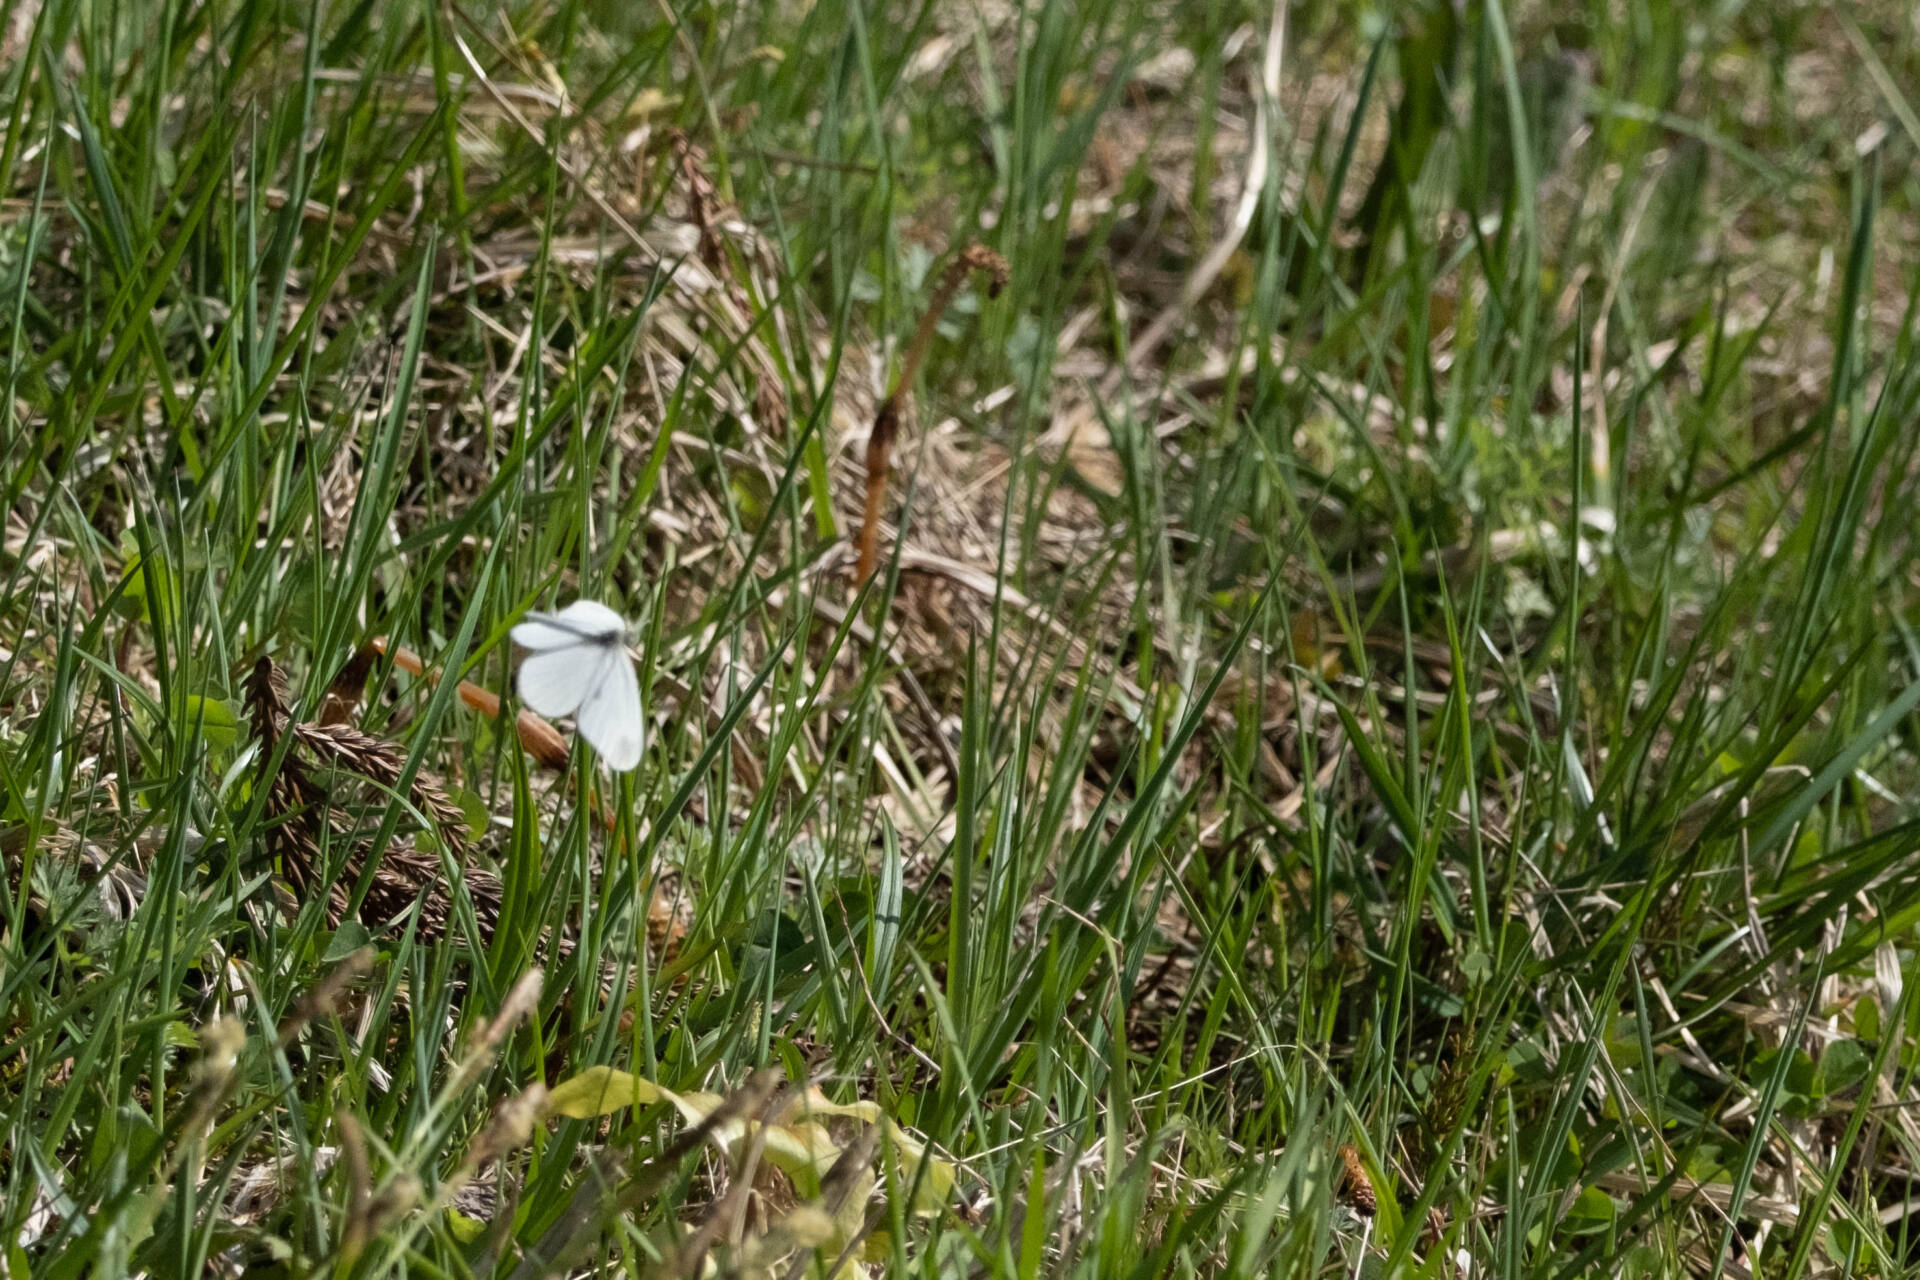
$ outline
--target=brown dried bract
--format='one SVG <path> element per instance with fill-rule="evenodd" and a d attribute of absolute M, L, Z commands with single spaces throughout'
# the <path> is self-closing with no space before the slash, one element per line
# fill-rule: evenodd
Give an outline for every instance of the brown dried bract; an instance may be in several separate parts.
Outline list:
<path fill-rule="evenodd" d="M 1366 1217 L 1375 1216 L 1378 1207 L 1376 1191 L 1356 1148 L 1350 1144 L 1342 1144 L 1338 1151 L 1344 1170 L 1340 1191 L 1342 1198 L 1356 1213 Z"/>
<path fill-rule="evenodd" d="M 295 741 L 318 763 L 331 763 L 390 790 L 400 782 L 405 762 L 395 745 L 350 726 L 295 723 L 288 728 Z M 424 773 L 417 773 L 409 788 L 409 797 L 422 814 L 431 819 L 441 840 L 455 852 L 463 851 L 467 843 L 465 814 L 437 784 Z"/>
<path fill-rule="evenodd" d="M 349 913 L 355 888 L 368 873 L 369 843 L 355 825 L 345 789 L 355 780 L 372 786 L 377 794 L 391 793 L 404 773 L 404 761 L 394 745 L 348 726 L 292 722 L 277 671 L 270 659 L 260 658 L 244 683 L 244 694 L 261 744 L 256 782 L 266 793 L 266 841 L 288 882 L 300 897 L 324 896 L 330 921 L 336 927 Z M 399 843 L 390 844 L 373 868 L 357 914 L 376 926 L 400 917 L 419 902 L 419 934 L 429 940 L 446 936 L 453 918 L 440 857 Z M 406 793 L 415 808 L 431 822 L 439 839 L 456 855 L 465 851 L 467 836 L 463 812 L 430 777 L 417 772 Z M 504 890 L 495 876 L 467 867 L 463 876 L 479 927 L 489 933 L 497 923 Z M 337 875 L 329 877 L 324 850 L 341 846 L 347 851 Z M 284 755 L 275 763 L 284 737 Z"/>
<path fill-rule="evenodd" d="M 370 643 L 359 648 L 335 677 L 328 689 L 318 713 L 318 724 L 325 726 L 348 723 L 352 718 L 364 694 L 365 685 L 374 663 L 382 650 Z"/>

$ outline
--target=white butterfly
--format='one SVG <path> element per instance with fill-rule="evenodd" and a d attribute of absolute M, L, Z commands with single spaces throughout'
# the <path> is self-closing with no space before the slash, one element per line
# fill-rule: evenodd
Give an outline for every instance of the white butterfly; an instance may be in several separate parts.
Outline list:
<path fill-rule="evenodd" d="M 579 732 L 614 770 L 625 771 L 635 768 L 642 754 L 643 726 L 638 681 L 625 647 L 626 624 L 619 614 L 598 602 L 582 599 L 553 614 L 530 612 L 511 630 L 512 640 L 532 651 L 519 668 L 518 689 L 521 700 L 541 716 L 556 717 L 573 714 Z"/>

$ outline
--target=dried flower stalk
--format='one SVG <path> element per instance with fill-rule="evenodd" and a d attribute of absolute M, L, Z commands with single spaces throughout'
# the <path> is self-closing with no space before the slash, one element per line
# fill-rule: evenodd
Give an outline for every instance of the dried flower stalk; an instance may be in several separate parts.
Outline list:
<path fill-rule="evenodd" d="M 946 268 L 919 325 L 895 383 L 878 408 L 865 453 L 866 482 L 864 512 L 858 538 L 858 559 L 855 574 L 855 589 L 866 585 L 876 565 L 879 521 L 889 479 L 892 452 L 898 434 L 903 404 L 928 350 L 935 329 L 969 273 L 977 269 L 990 273 L 989 297 L 997 297 L 1009 279 L 1009 266 L 1001 256 L 976 242 L 960 252 Z"/>

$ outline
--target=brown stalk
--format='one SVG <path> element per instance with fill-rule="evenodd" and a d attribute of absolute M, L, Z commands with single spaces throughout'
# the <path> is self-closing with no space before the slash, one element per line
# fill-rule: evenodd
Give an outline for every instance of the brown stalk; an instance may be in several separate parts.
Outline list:
<path fill-rule="evenodd" d="M 865 585 L 876 566 L 879 520 L 888 484 L 892 448 L 898 429 L 898 409 L 895 395 L 889 394 L 880 407 L 870 434 L 865 456 L 866 480 L 864 511 L 859 534 L 858 559 L 855 575 L 855 589 Z"/>
<path fill-rule="evenodd" d="M 568 765 L 569 751 L 564 738 L 549 722 L 523 707 L 516 716 L 516 730 L 522 746 L 542 764 L 550 768 L 563 769 Z M 386 636 L 376 636 L 366 647 L 385 656 L 390 654 L 396 666 L 417 677 L 436 681 L 439 674 L 429 671 L 421 658 L 405 646 L 390 645 Z M 457 693 L 464 704 L 483 717 L 497 720 L 502 715 L 502 701 L 497 695 L 468 681 L 459 682 Z"/>
<path fill-rule="evenodd" d="M 937 325 L 969 273 L 977 269 L 990 273 L 989 297 L 997 297 L 1009 279 L 1009 266 L 1001 256 L 977 242 L 962 250 L 946 268 L 915 333 L 894 385 L 878 408 L 865 453 L 866 483 L 864 511 L 858 539 L 858 559 L 855 574 L 855 590 L 866 585 L 876 565 L 879 521 L 889 479 L 891 456 L 898 433 L 902 408 L 925 357 Z"/>

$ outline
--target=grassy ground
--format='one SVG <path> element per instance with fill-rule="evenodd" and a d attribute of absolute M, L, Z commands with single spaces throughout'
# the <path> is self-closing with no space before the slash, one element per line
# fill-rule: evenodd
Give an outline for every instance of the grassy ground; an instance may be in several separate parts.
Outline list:
<path fill-rule="evenodd" d="M 1920 1258 L 1907 1196 L 1920 1161 L 1920 1001 L 1908 977 L 1920 918 L 1917 232 L 1920 36 L 1902 5 L 1450 5 L 791 5 L 83 3 L 0 3 L 0 279 L 6 524 L 0 566 L 0 1082 L 0 1241 L 9 1274 L 814 1275 L 1896 1275 Z M 616 776 L 511 712 L 512 623 L 583 595 L 633 618 L 649 728 L 643 764 Z M 905 368 L 904 408 L 868 587 L 854 575 L 871 424 Z M 956 252 L 977 242 L 1006 261 L 1004 289 L 973 272 L 912 365 L 906 350 Z"/>

